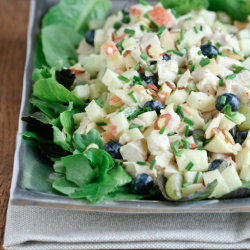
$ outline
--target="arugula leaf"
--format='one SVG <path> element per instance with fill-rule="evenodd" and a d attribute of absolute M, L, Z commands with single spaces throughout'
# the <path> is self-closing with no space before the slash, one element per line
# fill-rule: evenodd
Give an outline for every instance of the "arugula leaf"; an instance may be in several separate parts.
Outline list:
<path fill-rule="evenodd" d="M 166 176 L 160 175 L 157 178 L 157 182 L 161 192 L 163 196 L 166 200 L 178 202 L 195 201 L 203 200 L 208 198 L 213 192 L 219 181 L 215 180 L 211 183 L 208 184 L 204 189 L 197 191 L 190 195 L 191 196 L 180 198 L 182 199 L 174 200 L 172 199 L 166 194 L 165 187 L 167 180 Z"/>
<path fill-rule="evenodd" d="M 192 10 L 199 10 L 208 8 L 209 4 L 209 1 L 207 0 L 177 0 L 179 1 L 173 0 L 161 0 L 160 2 L 163 4 L 164 8 L 168 9 L 171 8 L 175 10 L 177 14 L 182 15 L 183 15 L 191 11 Z"/>
<path fill-rule="evenodd" d="M 51 8 L 45 16 L 42 22 L 43 27 L 48 26 L 54 24 L 60 24 L 64 26 L 69 27 L 79 33 L 83 35 L 88 31 L 88 25 L 90 20 L 95 19 L 100 19 L 104 20 L 111 6 L 110 0 L 70 0 L 72 1 L 66 0 L 61 0 L 58 4 Z"/>
<path fill-rule="evenodd" d="M 63 66 L 64 66 L 68 68 L 70 67 L 69 61 L 68 63 L 68 58 L 71 57 L 77 58 L 78 56 L 76 50 L 79 45 L 80 41 L 84 38 L 79 34 L 75 32 L 72 28 L 61 25 L 55 24 L 53 25 L 47 26 L 43 28 L 42 29 L 42 40 L 43 50 L 46 60 L 50 66 L 51 66 L 55 65 L 58 61 L 59 60 L 63 60 Z"/>
<path fill-rule="evenodd" d="M 45 66 L 44 68 L 40 69 L 38 69 L 38 68 L 33 71 L 32 76 L 32 80 L 35 82 L 41 79 L 46 79 L 51 77 L 52 76 L 51 74 Z"/>
<path fill-rule="evenodd" d="M 75 183 L 68 180 L 64 177 L 61 178 L 57 180 L 53 183 L 52 187 L 61 193 L 66 195 L 70 195 L 70 194 L 75 192 L 75 189 L 78 187 Z"/>
<path fill-rule="evenodd" d="M 83 186 L 90 183 L 95 179 L 96 173 L 89 164 L 88 159 L 82 154 L 77 154 L 79 155 L 74 155 L 63 158 L 62 159 L 63 162 L 66 167 L 66 178 L 71 181 L 75 183 L 79 186 Z"/>
<path fill-rule="evenodd" d="M 70 140 L 67 140 L 67 136 L 55 126 L 53 126 L 53 140 L 56 145 L 61 146 L 64 150 L 68 150 L 73 151 L 73 148 L 71 146 Z"/>
<path fill-rule="evenodd" d="M 108 172 L 108 174 L 109 174 L 114 177 L 117 181 L 119 186 L 123 186 L 127 184 L 131 183 L 132 179 L 128 173 L 126 172 L 122 166 L 118 164 L 119 165 L 117 165 Z"/>
<path fill-rule="evenodd" d="M 72 102 L 76 105 L 79 105 L 86 106 L 86 104 L 74 95 L 68 90 L 63 86 L 55 81 L 54 79 L 50 78 L 48 79 L 42 79 L 38 81 L 34 84 L 34 95 L 40 99 L 44 101 L 59 103 L 65 103 Z"/>
<path fill-rule="evenodd" d="M 74 153 L 74 154 L 78 154 L 83 152 L 86 148 L 88 146 L 93 143 L 97 145 L 100 148 L 98 149 L 102 149 L 103 145 L 103 142 L 99 132 L 95 129 L 91 129 L 87 134 L 79 134 L 75 133 L 74 136 L 74 140 L 77 147 L 77 148 Z"/>
<path fill-rule="evenodd" d="M 42 136 L 38 133 L 36 132 L 32 132 L 26 131 L 22 133 L 21 134 L 22 138 L 24 139 L 28 139 L 32 138 L 38 141 L 39 142 L 43 142 L 47 143 L 48 141 L 47 139 Z"/>

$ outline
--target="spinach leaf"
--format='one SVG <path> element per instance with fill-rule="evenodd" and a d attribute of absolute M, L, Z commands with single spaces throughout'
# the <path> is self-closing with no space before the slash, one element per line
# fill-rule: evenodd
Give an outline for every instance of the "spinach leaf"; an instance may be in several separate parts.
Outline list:
<path fill-rule="evenodd" d="M 67 150 L 73 151 L 73 149 L 70 142 L 71 140 L 72 139 L 67 139 L 68 137 L 59 129 L 55 126 L 53 126 L 53 140 L 55 144 L 62 147 L 63 149 L 69 151 Z"/>
<path fill-rule="evenodd" d="M 40 69 L 37 68 L 33 71 L 32 76 L 32 80 L 35 82 L 41 79 L 44 79 L 51 78 L 52 75 L 51 74 L 45 66 L 44 68 Z"/>
<path fill-rule="evenodd" d="M 90 183 L 95 179 L 96 173 L 89 164 L 89 163 L 86 157 L 82 154 L 78 154 L 78 155 L 69 156 L 61 159 L 66 167 L 66 178 L 71 181 L 75 183 L 79 186 L 83 186 Z"/>
<path fill-rule="evenodd" d="M 21 134 L 22 138 L 24 139 L 28 139 L 32 138 L 38 141 L 39 142 L 45 142 L 45 143 L 49 142 L 47 139 L 42 136 L 37 132 L 32 132 L 26 131 L 22 133 Z"/>
<path fill-rule="evenodd" d="M 83 35 L 88 31 L 88 24 L 90 20 L 95 19 L 102 19 L 104 20 L 111 6 L 110 0 L 61 0 L 60 3 L 51 8 L 42 21 L 43 27 L 48 26 L 54 24 L 60 24 L 64 26 L 72 28 L 75 31 Z"/>
<path fill-rule="evenodd" d="M 128 173 L 126 172 L 122 166 L 118 164 L 119 165 L 117 165 L 108 172 L 108 174 L 109 174 L 114 177 L 117 181 L 119 186 L 123 186 L 129 183 L 131 183 L 132 179 Z"/>
<path fill-rule="evenodd" d="M 80 105 L 85 106 L 87 105 L 79 99 L 63 86 L 58 83 L 54 80 L 54 79 L 51 78 L 47 79 L 42 79 L 38 81 L 34 84 L 34 95 L 40 99 L 44 101 L 59 103 L 65 103 L 72 102 L 76 105 Z"/>
<path fill-rule="evenodd" d="M 57 180 L 53 183 L 52 187 L 61 193 L 66 195 L 70 195 L 70 194 L 75 192 L 75 190 L 78 186 L 75 183 L 68 180 L 64 177 L 61 178 Z"/>
<path fill-rule="evenodd" d="M 103 142 L 100 134 L 96 129 L 92 129 L 86 134 L 79 134 L 75 133 L 74 136 L 74 140 L 77 147 L 77 148 L 74 153 L 74 154 L 78 154 L 83 152 L 86 148 L 88 146 L 93 143 L 97 145 L 100 148 L 98 149 L 102 149 L 103 145 Z"/>
<path fill-rule="evenodd" d="M 72 28 L 61 25 L 55 24 L 48 26 L 42 28 L 42 40 L 43 50 L 46 60 L 50 66 L 52 66 L 56 64 L 59 60 L 63 60 L 63 66 L 64 66 L 68 68 L 70 67 L 69 61 L 68 63 L 68 58 L 71 57 L 77 58 L 78 56 L 76 50 L 79 45 L 80 41 L 83 39 L 82 35 L 81 35 L 77 33 Z"/>

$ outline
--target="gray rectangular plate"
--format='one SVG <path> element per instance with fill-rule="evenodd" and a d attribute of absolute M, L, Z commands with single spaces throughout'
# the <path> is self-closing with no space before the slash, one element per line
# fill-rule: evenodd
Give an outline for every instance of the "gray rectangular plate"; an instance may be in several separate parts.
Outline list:
<path fill-rule="evenodd" d="M 27 48 L 26 62 L 24 76 L 22 101 L 21 106 L 17 139 L 17 145 L 15 154 L 13 175 L 11 188 L 10 199 L 12 205 L 23 205 L 49 207 L 69 209 L 87 210 L 108 212 L 131 213 L 188 213 L 211 212 L 250 212 L 250 198 L 222 200 L 210 200 L 181 203 L 176 203 L 165 201 L 110 201 L 99 204 L 89 204 L 84 201 L 76 201 L 64 196 L 61 196 L 51 193 L 51 184 L 47 181 L 48 177 L 53 171 L 51 168 L 51 163 L 39 151 L 24 144 L 21 138 L 20 133 L 27 130 L 27 124 L 21 121 L 21 117 L 28 114 L 28 110 L 29 98 L 32 91 L 32 84 L 31 77 L 33 69 L 33 62 L 36 40 L 41 19 L 51 6 L 57 3 L 59 0 L 31 0 L 29 25 L 28 29 Z M 128 1 L 120 0 L 114 0 L 111 13 L 123 6 Z M 148 1 L 153 3 L 156 1 Z"/>

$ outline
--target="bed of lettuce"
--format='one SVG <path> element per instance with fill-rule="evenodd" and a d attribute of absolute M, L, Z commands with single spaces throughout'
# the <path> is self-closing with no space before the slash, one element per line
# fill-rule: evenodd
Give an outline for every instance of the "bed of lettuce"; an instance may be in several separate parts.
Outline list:
<path fill-rule="evenodd" d="M 33 93 L 30 99 L 30 114 L 21 119 L 30 125 L 30 131 L 22 133 L 22 138 L 29 146 L 36 147 L 54 163 L 54 170 L 56 174 L 53 178 L 52 191 L 61 195 L 65 195 L 78 200 L 87 200 L 93 204 L 105 200 L 136 200 L 144 198 L 151 199 L 164 199 L 171 200 L 167 197 L 164 189 L 166 178 L 162 176 L 158 177 L 159 188 L 155 188 L 147 195 L 136 195 L 131 192 L 130 185 L 132 179 L 123 168 L 120 162 L 116 162 L 110 155 L 103 150 L 103 143 L 99 132 L 93 129 L 87 134 L 82 135 L 75 133 L 73 115 L 84 111 L 87 104 L 80 100 L 70 92 L 68 79 L 61 77 L 60 84 L 57 80 L 58 74 L 63 67 L 68 67 L 77 62 L 77 54 L 76 49 L 88 30 L 88 22 L 93 19 L 105 19 L 111 6 L 110 0 L 61 0 L 60 3 L 50 9 L 42 21 L 35 52 L 34 65 L 35 70 L 32 75 L 33 84 Z M 174 9 L 177 15 L 185 14 L 193 9 L 197 10 L 208 7 L 213 10 L 221 10 L 226 12 L 236 19 L 244 22 L 248 14 L 245 9 L 249 10 L 250 0 L 209 0 L 162 0 L 164 7 Z M 216 181 L 203 190 L 196 193 L 179 201 L 187 201 L 207 199 L 217 185 Z M 243 183 L 243 187 L 227 195 L 223 198 L 245 197 L 250 195 L 249 183 Z M 98 149 L 91 148 L 85 152 L 86 147 L 93 143 L 98 144 Z"/>

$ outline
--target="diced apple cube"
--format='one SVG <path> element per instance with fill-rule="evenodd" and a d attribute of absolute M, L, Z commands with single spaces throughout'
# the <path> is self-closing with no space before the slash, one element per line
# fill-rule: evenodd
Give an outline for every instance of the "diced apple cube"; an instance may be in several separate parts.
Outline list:
<path fill-rule="evenodd" d="M 207 69 L 216 76 L 217 76 L 219 72 L 218 73 L 218 69 L 216 61 L 213 57 L 211 60 L 210 58 L 210 63 L 203 67 L 200 65 L 196 65 L 194 72 L 192 74 L 193 76 L 197 76 L 195 75 L 200 73 L 199 72 L 204 75 L 205 78 L 206 76 L 204 71 Z"/>
<path fill-rule="evenodd" d="M 176 49 L 173 37 L 172 36 L 168 29 L 165 29 L 162 33 L 160 37 L 161 46 L 166 50 L 174 50 Z"/>
<path fill-rule="evenodd" d="M 89 104 L 85 109 L 86 112 L 90 121 L 97 122 L 102 122 L 103 118 L 103 117 L 107 115 L 106 111 L 98 105 L 95 101 L 96 100 L 92 100 Z"/>
<path fill-rule="evenodd" d="M 160 26 L 164 25 L 168 28 L 169 28 L 173 27 L 174 23 L 170 14 L 162 7 L 160 6 L 158 6 L 155 8 L 148 14 L 150 19 L 159 27 L 162 27 Z"/>
<path fill-rule="evenodd" d="M 232 191 L 236 189 L 241 186 L 242 186 L 242 183 L 239 177 L 237 172 L 233 166 L 230 166 L 226 168 L 221 174 L 223 178 L 226 182 L 227 186 L 228 186 L 230 191 Z"/>
<path fill-rule="evenodd" d="M 105 43 L 106 39 L 106 30 L 104 29 L 96 29 L 95 32 L 94 40 L 95 50 L 96 54 L 99 54 L 100 53 L 101 45 L 103 45 Z"/>
<path fill-rule="evenodd" d="M 134 37 L 130 37 L 126 39 L 125 39 L 122 44 L 123 48 L 125 49 L 132 46 L 138 48 L 138 44 L 135 39 Z"/>
<path fill-rule="evenodd" d="M 89 85 L 87 84 L 83 85 L 79 85 L 74 88 L 71 92 L 73 94 L 79 98 L 80 100 L 85 101 L 88 99 L 89 99 L 90 89 L 89 90 Z"/>
<path fill-rule="evenodd" d="M 198 172 L 194 172 L 188 171 L 189 172 L 185 172 L 184 175 L 184 183 L 189 183 L 189 182 L 193 184 L 196 176 Z M 197 178 L 197 183 L 203 183 L 203 176 L 202 172 L 199 172 L 198 179 Z"/>
<path fill-rule="evenodd" d="M 212 95 L 208 95 L 204 93 L 200 92 L 190 92 L 192 93 L 188 96 L 187 101 L 188 105 L 193 108 L 196 109 L 200 110 L 202 112 L 206 112 L 210 111 L 215 110 L 215 99 Z"/>
<path fill-rule="evenodd" d="M 177 173 L 183 174 L 179 172 L 177 164 L 173 161 L 172 160 L 167 164 L 169 165 L 165 168 L 164 173 L 163 173 L 166 178 L 169 178 L 173 175 Z"/>
<path fill-rule="evenodd" d="M 96 84 L 90 84 L 89 87 L 90 92 L 89 97 L 90 100 L 96 99 L 100 97 L 102 93 L 99 87 L 98 83 L 94 83 Z"/>
<path fill-rule="evenodd" d="M 138 128 L 133 128 L 135 129 L 129 129 L 127 132 L 128 135 L 132 140 L 133 141 L 139 140 L 144 138 L 143 134 L 141 132 Z"/>
<path fill-rule="evenodd" d="M 209 170 L 208 169 L 208 163 L 207 152 L 204 150 L 201 151 L 197 150 L 190 150 L 186 149 L 181 155 L 181 157 L 176 157 L 177 164 L 180 172 L 185 172 L 187 171 L 186 168 L 189 163 L 192 162 L 194 165 L 190 171 L 200 171 L 200 172 Z"/>
<path fill-rule="evenodd" d="M 240 40 L 239 43 L 241 49 L 244 53 L 246 56 L 250 55 L 250 39 L 243 39 L 245 40 Z"/>
<path fill-rule="evenodd" d="M 234 127 L 235 127 L 236 124 L 225 117 L 225 115 L 221 113 L 220 117 L 221 115 L 221 118 L 220 125 L 216 127 L 220 127 L 218 128 L 222 130 L 226 130 L 228 131 Z"/>
<path fill-rule="evenodd" d="M 250 181 L 250 166 L 248 165 L 243 165 L 242 169 L 240 173 L 240 179 L 246 181 Z"/>
<path fill-rule="evenodd" d="M 179 90 L 177 89 L 173 91 L 170 95 L 165 104 L 167 105 L 171 103 L 174 103 L 175 105 L 175 107 L 185 102 L 187 99 L 189 95 L 187 91 L 185 89 Z M 193 91 L 192 93 L 194 93 Z"/>
<path fill-rule="evenodd" d="M 112 132 L 114 135 L 119 134 L 125 131 L 129 128 L 129 123 L 126 117 L 123 112 L 119 112 L 119 113 L 110 119 L 110 124 Z"/>
<path fill-rule="evenodd" d="M 233 122 L 237 125 L 241 125 L 240 124 L 246 121 L 246 119 L 245 115 L 237 112 L 234 112 L 237 114 L 231 118 L 235 121 Z"/>
<path fill-rule="evenodd" d="M 245 165 L 249 166 L 250 164 L 250 149 L 246 147 L 240 151 L 236 156 L 236 161 L 237 169 L 240 170 L 241 170 L 244 165 Z"/>
<path fill-rule="evenodd" d="M 131 81 L 133 81 L 133 77 L 136 76 L 140 77 L 139 76 L 139 75 L 137 71 L 136 71 L 132 68 L 128 70 L 123 73 L 122 75 L 127 78 Z"/>
<path fill-rule="evenodd" d="M 126 66 L 124 60 L 123 61 L 123 56 L 119 54 L 119 55 L 112 57 L 107 59 L 107 68 L 113 71 L 117 70 L 118 69 L 120 71 L 126 70 Z"/>
<path fill-rule="evenodd" d="M 169 163 L 173 156 L 173 154 L 167 151 L 168 152 L 165 152 L 156 156 L 155 158 L 156 162 L 155 168 L 158 170 L 162 170 L 168 167 Z"/>
<path fill-rule="evenodd" d="M 138 116 L 138 118 L 144 122 L 146 127 L 148 127 L 154 124 L 154 122 L 157 120 L 158 116 L 157 118 L 157 113 L 154 111 L 148 111 L 150 112 L 146 112 Z"/>
<path fill-rule="evenodd" d="M 107 69 L 102 79 L 102 81 L 108 88 L 110 92 L 111 92 L 116 89 L 121 89 L 123 86 L 122 80 L 121 82 L 118 77 L 119 75 L 112 71 L 113 70 Z"/>
<path fill-rule="evenodd" d="M 87 115 L 87 113 L 85 112 L 81 112 L 83 113 L 78 113 L 73 115 L 74 123 L 74 124 L 78 124 L 76 125 L 80 124 L 80 123 L 85 115 L 86 117 Z"/>
<path fill-rule="evenodd" d="M 242 29 L 244 30 L 240 30 L 237 35 L 239 39 L 239 40 L 244 39 L 250 39 L 250 33 L 249 29 Z"/>
<path fill-rule="evenodd" d="M 240 66 L 242 66 L 242 63 L 239 61 L 235 59 L 227 57 L 220 56 L 218 55 L 216 59 L 217 64 L 219 64 L 228 69 L 231 70 L 233 64 Z"/>
<path fill-rule="evenodd" d="M 108 59 L 109 58 L 116 56 L 120 54 L 114 42 L 112 41 L 108 43 L 102 45 L 102 48 Z"/>
<path fill-rule="evenodd" d="M 187 196 L 191 195 L 197 191 L 202 190 L 204 187 L 204 185 L 200 183 L 198 184 L 193 184 L 183 188 L 181 188 L 181 192 L 183 197 L 187 197 Z"/>

